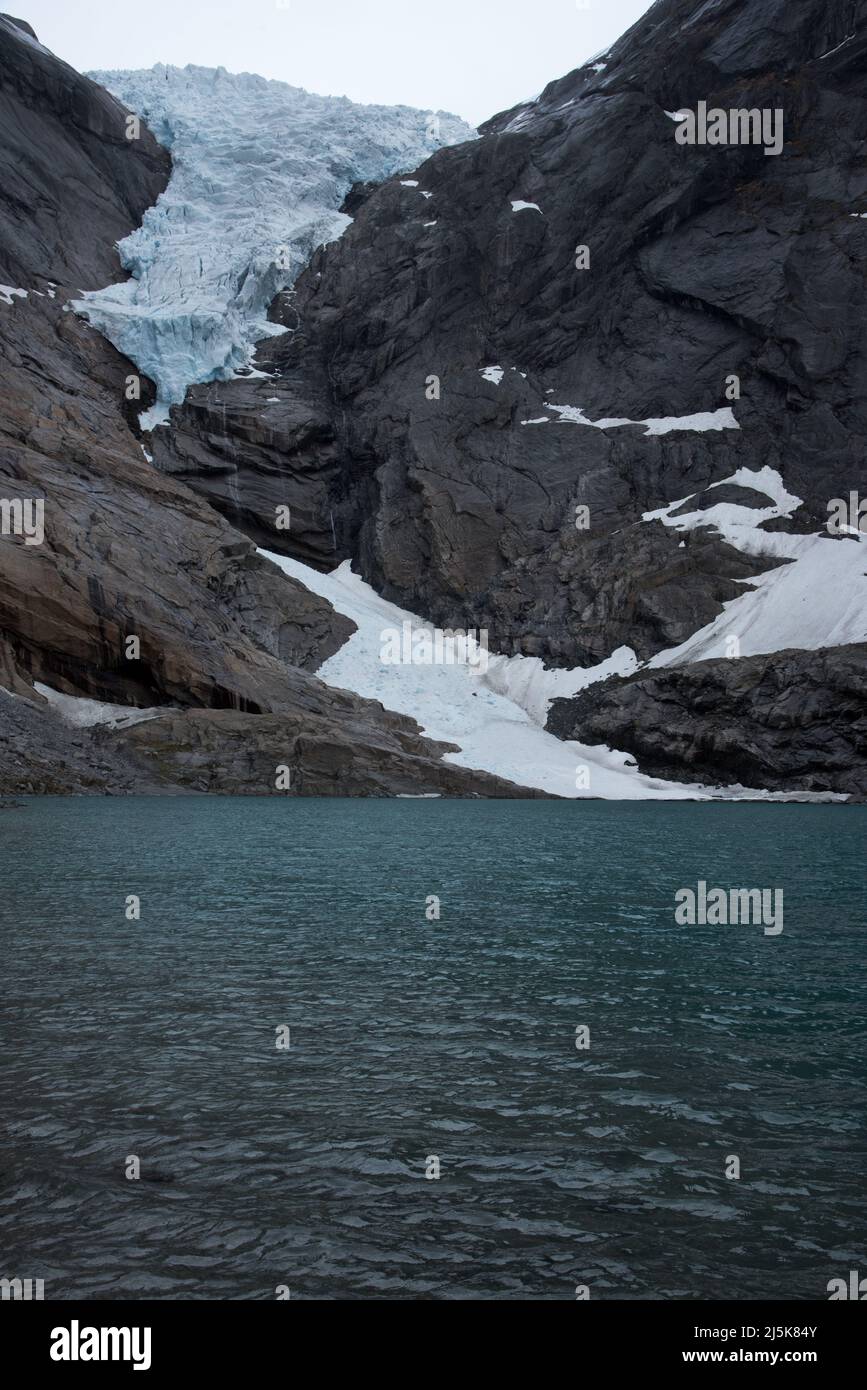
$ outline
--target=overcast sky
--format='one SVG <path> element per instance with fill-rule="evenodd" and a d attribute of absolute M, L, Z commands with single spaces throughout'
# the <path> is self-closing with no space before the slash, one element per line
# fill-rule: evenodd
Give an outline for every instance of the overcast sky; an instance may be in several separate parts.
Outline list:
<path fill-rule="evenodd" d="M 453 111 L 475 124 L 536 94 L 550 81 L 576 67 L 610 44 L 650 7 L 651 0 L 137 0 L 6 0 L 10 13 L 27 20 L 47 47 L 78 69 L 141 68 L 164 62 L 180 66 L 190 63 L 277 78 L 317 93 L 348 96 L 354 100 Z"/>

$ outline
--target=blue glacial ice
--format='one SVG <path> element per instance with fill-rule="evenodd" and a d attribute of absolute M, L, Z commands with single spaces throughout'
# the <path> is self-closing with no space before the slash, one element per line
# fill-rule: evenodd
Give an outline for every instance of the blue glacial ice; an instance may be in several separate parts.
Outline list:
<path fill-rule="evenodd" d="M 284 330 L 266 320 L 267 306 L 277 293 L 291 286 L 317 247 L 339 237 L 352 220 L 338 210 L 353 182 L 380 180 L 414 168 L 439 147 L 472 138 L 475 133 L 458 117 L 406 108 L 354 104 L 346 98 L 323 97 L 259 76 L 191 66 L 182 69 L 157 65 L 148 71 L 108 71 L 89 74 L 144 120 L 158 140 L 171 152 L 174 166 L 169 185 L 136 231 L 119 244 L 122 263 L 134 278 L 84 295 L 72 305 L 157 384 L 158 401 L 141 420 L 147 429 L 167 419 L 169 405 L 181 402 L 189 384 L 228 377 L 248 365 L 256 341 Z"/>

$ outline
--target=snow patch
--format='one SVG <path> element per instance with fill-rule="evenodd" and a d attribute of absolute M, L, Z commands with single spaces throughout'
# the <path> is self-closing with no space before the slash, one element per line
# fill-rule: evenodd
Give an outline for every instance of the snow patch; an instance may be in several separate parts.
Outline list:
<path fill-rule="evenodd" d="M 536 724 L 544 728 L 553 699 L 572 697 L 589 686 L 612 676 L 629 676 L 638 669 L 638 660 L 632 649 L 624 646 L 615 651 L 609 658 L 593 667 L 568 669 L 549 668 L 537 657 L 489 655 L 485 682 L 492 689 L 522 708 Z"/>
<path fill-rule="evenodd" d="M 499 366 L 491 366 L 481 370 L 480 373 L 483 379 L 497 386 L 501 384 L 505 373 L 503 368 Z"/>
<path fill-rule="evenodd" d="M 823 534 L 801 535 L 760 530 L 762 522 L 792 515 L 801 501 L 786 490 L 779 472 L 766 466 L 759 470 L 742 469 L 711 487 L 733 484 L 765 493 L 771 505 L 757 509 L 726 503 L 678 516 L 672 516 L 689 498 L 644 515 L 642 521 L 658 520 L 681 533 L 710 525 L 728 543 L 747 555 L 790 562 L 740 582 L 747 586 L 745 594 L 727 602 L 721 615 L 677 647 L 655 655 L 647 664 L 651 669 L 728 656 L 729 639 L 737 637 L 740 656 L 767 654 L 788 649 L 810 650 L 867 641 L 867 536 L 853 531 L 853 539 L 837 540 Z"/>
<path fill-rule="evenodd" d="M 0 284 L 0 302 L 10 306 L 13 302 L 13 298 L 28 298 L 28 291 L 23 289 Z"/>
<path fill-rule="evenodd" d="M 712 525 L 733 545 L 738 545 L 739 527 L 754 530 L 765 520 L 790 517 L 802 503 L 802 499 L 788 492 L 778 471 L 766 466 L 758 470 L 740 468 L 730 477 L 710 485 L 707 491 L 713 491 L 729 484 L 765 494 L 771 504 L 768 508 L 760 509 L 727 503 L 677 516 L 672 515 L 688 502 L 695 494 L 670 504 L 663 508 L 643 514 L 642 521 L 660 520 L 666 525 L 681 531 L 691 530 L 704 525 Z"/>
<path fill-rule="evenodd" d="M 525 210 L 535 210 L 544 216 L 541 209 L 538 204 L 519 200 L 513 200 L 511 204 L 513 214 Z"/>
<path fill-rule="evenodd" d="M 36 681 L 34 688 L 67 724 L 79 728 L 102 726 L 113 728 L 124 728 L 160 717 L 167 712 L 165 708 L 136 709 L 129 706 L 111 704 L 80 697 L 68 696 Z"/>
<path fill-rule="evenodd" d="M 679 431 L 692 431 L 696 432 L 719 431 L 727 429 L 741 429 L 730 406 L 711 412 L 700 412 L 692 415 L 677 417 L 665 417 L 657 419 L 649 419 L 642 422 L 647 426 L 647 435 L 662 435 Z"/>
<path fill-rule="evenodd" d="M 545 409 L 556 413 L 561 422 L 581 425 L 599 429 L 606 429 L 634 425 L 644 425 L 646 436 L 661 435 L 679 431 L 701 432 L 740 428 L 731 407 L 722 408 L 712 412 L 701 412 L 685 416 L 674 416 L 636 420 L 626 417 L 611 417 L 595 421 L 588 419 L 582 408 L 545 402 Z M 541 421 L 530 421 L 522 423 L 541 423 Z"/>
<path fill-rule="evenodd" d="M 728 638 L 738 637 L 740 656 L 768 654 L 789 649 L 811 650 L 867 641 L 867 538 L 836 540 L 820 535 L 801 536 L 778 532 L 764 533 L 728 526 L 721 532 L 747 554 L 793 562 L 740 582 L 750 586 L 749 592 L 726 603 L 722 615 L 678 647 L 659 654 L 648 663 L 650 667 L 669 666 L 727 656 Z"/>

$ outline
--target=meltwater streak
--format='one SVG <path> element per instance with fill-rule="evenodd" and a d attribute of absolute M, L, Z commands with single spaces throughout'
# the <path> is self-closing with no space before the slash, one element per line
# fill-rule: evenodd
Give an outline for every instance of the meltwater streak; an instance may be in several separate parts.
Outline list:
<path fill-rule="evenodd" d="M 46 1298 L 272 1299 L 282 1283 L 298 1298 L 572 1299 L 577 1283 L 589 1284 L 592 1298 L 825 1299 L 828 1279 L 865 1267 L 863 1076 L 866 890 L 860 873 L 867 807 L 495 802 L 45 798 L 0 813 L 5 888 L 0 904 L 5 1085 L 0 1092 L 0 1243 L 8 1269 L 46 1279 Z M 767 883 L 785 889 L 786 931 L 775 940 L 750 927 L 676 927 L 674 891 L 705 878 L 724 887 Z M 125 921 L 126 894 L 141 895 L 142 920 Z M 441 921 L 425 920 L 427 895 L 442 896 Z M 740 1155 L 742 1180 L 725 1181 L 725 1159 Z M 577 1026 L 591 1028 L 590 1053 L 574 1049 Z M 275 1029 L 290 1026 L 291 1051 L 275 1050 Z M 142 1180 L 126 1181 L 126 1157 L 141 1158 Z M 424 1180 L 428 1156 L 441 1158 L 441 1181 Z"/>

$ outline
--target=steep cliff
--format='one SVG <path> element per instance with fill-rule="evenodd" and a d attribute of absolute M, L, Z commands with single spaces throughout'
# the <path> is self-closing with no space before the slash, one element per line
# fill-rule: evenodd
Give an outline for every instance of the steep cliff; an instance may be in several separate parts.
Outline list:
<path fill-rule="evenodd" d="M 20 697 L 37 681 L 63 693 L 141 707 L 232 711 L 232 721 L 298 712 L 333 723 L 339 745 L 348 712 L 314 675 L 356 629 L 299 569 L 282 576 L 254 546 L 328 573 L 348 559 L 381 598 L 446 629 L 484 629 L 491 651 L 520 660 L 487 678 L 544 726 L 550 694 L 567 697 L 547 726 L 569 742 L 568 766 L 605 744 L 599 766 L 633 753 L 649 777 L 864 795 L 864 748 L 857 674 L 867 654 L 867 563 L 856 503 L 867 487 L 867 364 L 862 328 L 867 308 L 867 6 L 863 0 L 661 0 L 611 50 L 467 137 L 377 184 L 365 162 L 332 227 L 347 229 L 296 270 L 322 233 L 287 202 L 286 222 L 300 237 L 252 368 L 238 367 L 275 270 L 271 204 L 261 248 L 223 235 L 249 181 L 242 137 L 274 85 L 192 70 L 105 76 L 152 114 L 164 138 L 179 138 L 202 104 L 230 90 L 243 108 L 196 130 L 204 169 L 215 137 L 226 179 L 176 256 L 147 230 L 187 208 L 186 184 L 165 195 L 170 161 L 143 126 L 130 141 L 125 106 L 57 61 L 16 24 L 0 20 L 5 176 L 13 194 L 0 228 L 0 332 L 5 390 L 0 409 L 0 469 L 7 498 L 46 498 L 45 544 L 2 537 L 0 679 Z M 211 302 L 200 372 L 221 378 L 191 388 L 165 424 L 141 435 L 138 415 L 156 396 L 146 380 L 140 402 L 125 400 L 133 365 L 65 307 L 72 300 L 159 376 L 167 404 L 196 364 L 167 345 L 195 339 L 198 281 L 227 290 L 225 323 Z M 139 757 L 188 728 L 190 744 L 159 773 L 185 779 L 201 757 L 204 784 L 218 790 L 221 744 L 209 725 L 173 714 L 111 735 Z M 368 789 L 377 789 L 383 739 L 416 727 L 351 696 L 369 735 Z M 351 159 L 323 164 L 312 140 L 299 189 L 345 186 Z M 377 158 L 397 162 L 421 139 L 413 117 L 399 116 Z M 777 712 L 795 708 L 805 683 L 805 713 L 786 755 Z M 212 276 L 203 229 L 217 225 L 230 265 Z M 829 505 L 855 497 L 849 535 L 828 534 Z M 126 259 L 140 279 L 125 287 L 114 243 L 145 221 Z M 244 757 L 227 751 L 223 779 L 237 788 Z M 356 689 L 371 695 L 369 652 L 342 664 L 368 672 Z M 708 110 L 722 113 L 725 139 L 707 139 Z M 250 746 L 271 748 L 269 725 L 258 724 Z M 303 118 L 333 120 L 327 103 Z M 422 739 L 414 753 L 438 760 Z"/>
<path fill-rule="evenodd" d="M 627 646 L 638 662 L 748 657 L 789 647 L 809 650 L 867 639 L 864 539 L 843 545 L 825 532 L 829 502 L 867 488 L 867 364 L 865 342 L 867 227 L 867 8 L 861 1 L 661 0 L 606 55 L 552 83 L 537 100 L 489 121 L 478 140 L 439 151 L 409 177 L 357 189 L 347 205 L 355 220 L 342 239 L 317 253 L 291 293 L 277 297 L 271 315 L 289 331 L 261 345 L 256 365 L 267 378 L 197 387 L 154 439 L 155 459 L 268 546 L 324 569 L 349 556 L 384 596 L 443 625 L 486 628 L 494 650 L 540 657 L 553 665 L 591 667 Z M 755 139 L 721 144 L 680 142 L 680 122 L 707 109 L 759 111 Z M 785 633 L 753 635 L 758 607 L 772 593 L 789 605 Z M 293 531 L 274 538 L 272 517 L 279 503 L 292 504 Z M 677 508 L 685 499 L 697 519 L 678 525 Z"/>
<path fill-rule="evenodd" d="M 113 96 L 57 59 L 20 22 L 0 16 L 0 181 L 5 189 L 0 223 L 0 497 L 5 505 L 0 547 L 0 687 L 0 791 L 151 790 L 164 787 L 273 793 L 277 764 L 292 763 L 306 735 L 342 749 L 344 757 L 320 775 L 295 763 L 292 789 L 309 793 L 451 790 L 456 796 L 490 792 L 497 782 L 440 764 L 443 749 L 420 737 L 414 723 L 350 695 L 340 701 L 310 673 L 353 632 L 353 625 L 265 560 L 203 500 L 154 469 L 136 432 L 137 403 L 126 399 L 135 368 L 68 308 L 69 299 L 124 278 L 115 243 L 135 228 L 167 184 L 172 162 L 143 124 L 129 140 L 128 112 Z M 37 684 L 70 696 L 151 709 L 146 735 L 131 729 L 84 731 L 43 699 Z M 214 748 L 191 770 L 184 743 L 200 748 L 211 710 L 235 710 L 231 755 L 215 735 Z M 272 723 L 268 757 L 258 714 L 286 714 L 285 738 Z M 21 519 L 34 518 L 42 507 L 42 536 L 22 530 Z M 187 723 L 184 710 L 202 709 L 199 721 Z M 247 737 L 251 750 L 246 762 L 238 751 Z"/>

